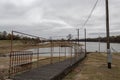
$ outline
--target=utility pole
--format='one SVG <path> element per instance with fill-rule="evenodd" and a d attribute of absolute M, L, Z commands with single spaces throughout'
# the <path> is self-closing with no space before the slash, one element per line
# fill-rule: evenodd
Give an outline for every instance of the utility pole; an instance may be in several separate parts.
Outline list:
<path fill-rule="evenodd" d="M 52 37 L 50 37 L 51 49 L 51 58 L 50 62 L 52 65 L 53 61 L 53 44 Z"/>
<path fill-rule="evenodd" d="M 77 29 L 78 33 L 77 31 L 78 37 L 78 46 L 79 44 L 79 29 Z"/>
<path fill-rule="evenodd" d="M 107 51 L 108 63 L 108 68 L 111 69 L 112 56 L 110 49 L 110 44 L 109 31 L 109 9 L 108 0 L 104 1 L 106 2 L 106 28 L 107 40 Z"/>
<path fill-rule="evenodd" d="M 79 51 L 79 29 L 77 29 L 78 39 L 78 46 L 77 55 L 78 57 Z"/>
<path fill-rule="evenodd" d="M 38 36 L 37 41 L 38 45 L 37 54 L 37 67 L 39 67 L 39 51 L 40 53 L 39 48 L 39 42 L 40 40 Z"/>
<path fill-rule="evenodd" d="M 98 39 L 99 43 L 99 54 L 100 52 L 100 40 L 101 42 L 100 37 L 100 33 L 99 35 L 99 39 L 98 37 L 99 41 Z"/>
<path fill-rule="evenodd" d="M 84 30 L 85 42 L 85 57 L 86 55 L 86 27 Z"/>

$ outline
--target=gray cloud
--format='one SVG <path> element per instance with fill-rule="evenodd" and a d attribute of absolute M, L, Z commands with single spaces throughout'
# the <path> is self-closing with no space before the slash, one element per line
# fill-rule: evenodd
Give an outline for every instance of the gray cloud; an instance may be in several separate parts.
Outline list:
<path fill-rule="evenodd" d="M 71 33 L 71 34 L 76 35 L 76 28 L 81 28 L 82 26 L 82 25 L 88 16 L 96 0 L 18 0 L 0 0 L 0 31 L 5 30 L 9 31 L 10 32 L 12 30 L 22 31 L 26 33 L 47 37 L 52 36 L 65 36 Z M 99 1 L 96 8 L 89 21 L 85 27 L 87 28 L 88 37 L 95 37 L 99 35 L 97 34 L 95 35 L 94 33 L 105 33 L 106 29 L 105 24 L 105 1 L 103 0 L 99 0 Z M 110 10 L 110 27 L 111 35 L 119 34 L 120 34 L 120 17 L 119 12 L 120 14 L 119 8 L 120 10 L 120 0 L 109 0 Z M 81 38 L 83 38 L 83 29 L 81 29 L 81 33 L 80 34 Z"/>

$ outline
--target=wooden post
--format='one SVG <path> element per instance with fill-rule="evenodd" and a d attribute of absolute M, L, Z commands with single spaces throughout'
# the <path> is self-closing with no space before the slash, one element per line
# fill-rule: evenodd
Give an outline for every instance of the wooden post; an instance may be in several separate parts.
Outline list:
<path fill-rule="evenodd" d="M 72 63 L 72 46 L 70 47 L 71 55 L 71 65 Z"/>
<path fill-rule="evenodd" d="M 12 64 L 12 60 L 11 56 L 12 58 L 11 54 L 12 56 L 13 46 L 13 30 L 11 33 L 11 49 L 9 57 L 10 55 L 10 60 L 9 64 L 10 62 L 9 67 L 9 78 L 11 78 L 11 68 Z"/>
<path fill-rule="evenodd" d="M 60 41 L 59 43 L 59 63 L 60 61 L 60 52 L 61 48 Z"/>
<path fill-rule="evenodd" d="M 85 39 L 85 56 L 87 56 L 86 53 L 87 55 L 86 50 L 86 40 L 87 42 L 86 37 L 86 28 L 84 29 Z"/>
<path fill-rule="evenodd" d="M 77 29 L 78 40 L 76 41 L 78 42 L 77 45 L 77 54 L 76 54 L 78 58 L 79 50 L 79 29 Z"/>
<path fill-rule="evenodd" d="M 99 54 L 100 52 L 100 33 L 99 35 Z"/>
<path fill-rule="evenodd" d="M 65 61 L 66 59 L 66 45 L 65 47 Z"/>
<path fill-rule="evenodd" d="M 112 56 L 110 49 L 110 44 L 109 31 L 109 11 L 108 0 L 106 0 L 106 28 L 107 40 L 107 50 L 108 62 L 108 68 L 111 69 Z"/>
<path fill-rule="evenodd" d="M 38 44 L 37 55 L 37 67 L 39 67 L 39 42 L 38 40 Z"/>
<path fill-rule="evenodd" d="M 53 61 L 53 49 L 52 46 L 53 48 L 52 41 L 52 36 L 51 38 L 51 62 L 50 62 L 52 65 Z"/>
<path fill-rule="evenodd" d="M 11 33 L 11 53 L 13 50 L 13 30 Z"/>

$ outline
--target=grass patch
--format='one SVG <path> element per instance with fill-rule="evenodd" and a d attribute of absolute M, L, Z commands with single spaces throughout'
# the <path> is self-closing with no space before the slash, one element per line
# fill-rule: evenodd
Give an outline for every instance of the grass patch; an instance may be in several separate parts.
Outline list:
<path fill-rule="evenodd" d="M 120 63 L 119 65 L 120 61 L 120 58 L 116 58 L 116 56 L 115 58 L 116 54 L 113 54 L 112 69 L 108 69 L 107 66 L 107 57 L 103 55 L 104 53 L 101 54 L 97 53 L 99 54 L 93 53 L 89 53 L 91 54 L 88 54 L 87 58 L 80 64 L 79 64 L 77 68 L 76 68 L 63 79 L 64 80 L 120 80 L 120 75 L 119 77 L 120 73 Z M 120 57 L 118 54 L 117 57 Z"/>

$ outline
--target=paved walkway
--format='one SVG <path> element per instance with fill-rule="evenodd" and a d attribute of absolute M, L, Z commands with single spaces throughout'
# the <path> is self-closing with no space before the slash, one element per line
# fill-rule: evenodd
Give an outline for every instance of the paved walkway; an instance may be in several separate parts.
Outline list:
<path fill-rule="evenodd" d="M 55 78 L 56 77 L 63 73 L 63 72 L 69 68 L 71 68 L 69 67 L 73 65 L 83 58 L 83 56 L 80 56 L 76 61 L 75 58 L 65 60 L 65 61 L 58 62 L 54 64 L 50 64 L 34 69 L 33 69 L 30 71 L 28 71 L 26 72 L 15 76 L 13 80 L 54 80 Z"/>

